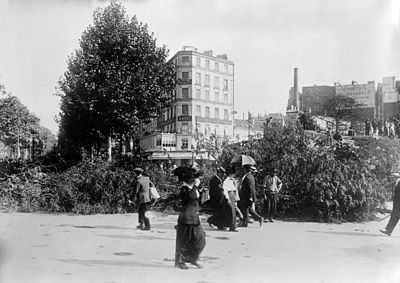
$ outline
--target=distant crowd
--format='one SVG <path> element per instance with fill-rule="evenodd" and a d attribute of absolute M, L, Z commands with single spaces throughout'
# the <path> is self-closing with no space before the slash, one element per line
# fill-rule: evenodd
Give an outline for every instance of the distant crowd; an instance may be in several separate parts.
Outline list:
<path fill-rule="evenodd" d="M 400 136 L 400 125 L 399 121 L 396 117 L 392 117 L 394 118 L 383 120 L 385 121 L 373 119 L 371 122 L 368 118 L 365 122 L 365 135 L 370 136 L 387 136 L 391 138 L 396 138 Z"/>

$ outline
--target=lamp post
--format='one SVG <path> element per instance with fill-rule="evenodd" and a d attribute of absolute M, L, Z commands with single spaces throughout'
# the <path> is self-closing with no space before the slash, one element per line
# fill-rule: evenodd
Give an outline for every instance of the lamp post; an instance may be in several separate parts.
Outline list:
<path fill-rule="evenodd" d="M 235 118 L 234 118 L 236 113 L 238 112 L 234 110 L 231 112 L 232 116 L 232 138 L 234 141 L 235 137 Z"/>
<path fill-rule="evenodd" d="M 191 145 L 192 160 L 192 167 L 194 164 L 194 147 L 195 146 Z"/>

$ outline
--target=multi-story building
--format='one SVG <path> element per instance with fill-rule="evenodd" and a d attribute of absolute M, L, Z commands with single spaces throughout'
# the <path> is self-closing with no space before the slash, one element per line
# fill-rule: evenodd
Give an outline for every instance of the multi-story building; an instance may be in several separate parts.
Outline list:
<path fill-rule="evenodd" d="M 376 101 L 377 116 L 378 120 L 383 120 L 388 119 L 399 114 L 400 113 L 399 94 L 400 82 L 395 80 L 394 76 L 390 77 L 384 77 L 382 83 L 378 83 Z"/>
<path fill-rule="evenodd" d="M 376 100 L 375 81 L 370 81 L 366 84 L 357 84 L 355 81 L 350 84 L 346 85 L 342 85 L 338 83 L 335 83 L 335 95 L 347 96 L 351 97 L 359 104 L 360 112 L 359 120 L 369 119 L 371 120 L 376 118 Z"/>
<path fill-rule="evenodd" d="M 307 86 L 302 88 L 301 109 L 299 110 L 306 111 L 310 111 L 315 115 L 325 115 L 325 111 L 324 108 L 329 98 L 335 95 L 335 87 L 331 86 L 319 86 L 316 85 L 312 86 Z"/>
<path fill-rule="evenodd" d="M 214 56 L 212 51 L 198 52 L 196 48 L 186 46 L 169 60 L 175 64 L 178 83 L 176 88 L 173 106 L 165 110 L 163 114 L 150 124 L 146 126 L 147 136 L 142 137 L 140 143 L 143 150 L 153 153 L 150 159 L 165 159 L 169 158 L 178 160 L 197 159 L 192 152 L 197 148 L 198 137 L 223 136 L 227 138 L 233 137 L 234 103 L 234 63 L 228 59 L 226 54 Z"/>

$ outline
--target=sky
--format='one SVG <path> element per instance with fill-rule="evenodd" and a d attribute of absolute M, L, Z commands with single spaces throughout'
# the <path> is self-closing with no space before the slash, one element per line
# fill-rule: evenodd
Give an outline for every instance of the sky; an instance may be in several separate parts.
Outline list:
<path fill-rule="evenodd" d="M 228 54 L 228 58 L 235 63 L 235 109 L 240 113 L 285 113 L 290 87 L 292 87 L 294 68 L 298 67 L 299 87 L 315 85 L 333 85 L 335 81 L 346 85 L 352 82 L 365 83 L 374 80 L 376 85 L 385 76 L 396 76 L 400 81 L 400 0 L 306 0 L 121 0 L 130 17 L 136 15 L 139 21 L 148 24 L 149 31 L 154 32 L 158 46 L 166 45 L 171 57 L 185 45 L 197 47 L 200 52 L 211 49 L 216 54 Z M 93 21 L 93 13 L 96 8 L 106 6 L 109 2 L 105 0 L 0 0 L 0 83 L 41 119 L 41 124 L 55 133 L 59 130 L 55 119 L 59 112 L 59 99 L 55 94 L 59 79 L 66 70 L 68 57 L 79 47 L 79 40 L 83 32 Z"/>

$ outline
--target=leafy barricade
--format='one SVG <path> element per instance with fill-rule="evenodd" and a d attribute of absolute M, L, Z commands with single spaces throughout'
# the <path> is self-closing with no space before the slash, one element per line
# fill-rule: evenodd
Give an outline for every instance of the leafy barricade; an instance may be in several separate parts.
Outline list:
<path fill-rule="evenodd" d="M 133 179 L 134 181 L 133 170 L 136 166 L 143 168 L 155 185 L 161 197 L 153 203 L 153 209 L 173 213 L 181 208 L 177 197 L 179 193 L 179 185 L 177 177 L 173 175 L 172 168 L 162 168 L 158 165 L 153 163 L 132 161 L 128 157 L 111 163 L 101 159 L 92 161 L 85 159 L 77 164 L 65 169 L 62 164 L 58 167 L 64 170 L 59 170 L 48 165 L 28 163 L 22 160 L 6 161 L 0 162 L 0 211 L 38 212 L 37 211 L 64 213 L 86 214 L 103 213 L 121 213 L 137 211 L 137 207 L 134 202 Z M 212 169 L 204 167 L 204 172 L 202 176 L 204 186 L 208 186 L 208 181 L 212 174 Z"/>
<path fill-rule="evenodd" d="M 262 182 L 266 174 L 274 169 L 278 170 L 278 174 L 283 183 L 278 210 L 281 216 L 329 222 L 336 221 L 365 221 L 373 218 L 377 209 L 382 208 L 384 201 L 390 198 L 391 188 L 388 177 L 399 155 L 400 141 L 387 138 L 374 139 L 370 137 L 344 137 L 343 141 L 339 142 L 329 140 L 324 133 L 305 131 L 298 125 L 291 125 L 284 127 L 267 128 L 262 139 L 231 145 L 223 150 L 220 161 L 226 165 L 235 153 L 248 154 L 256 160 L 259 173 L 257 177 L 259 199 L 256 204 L 260 212 L 262 206 L 263 192 Z"/>
<path fill-rule="evenodd" d="M 263 139 L 228 145 L 222 150 L 218 164 L 227 166 L 235 153 L 251 155 L 256 161 L 259 173 L 256 177 L 258 195 L 257 210 L 261 212 L 263 199 L 262 184 L 266 173 L 276 168 L 283 183 L 278 210 L 281 217 L 323 221 L 365 221 L 373 218 L 377 210 L 382 209 L 385 201 L 390 199 L 393 187 L 388 178 L 391 171 L 398 170 L 396 163 L 400 155 L 400 140 L 383 137 L 376 139 L 369 137 L 344 137 L 342 142 L 330 142 L 324 134 L 311 131 L 304 131 L 301 127 L 289 126 L 287 127 L 271 127 L 266 130 Z M 132 199 L 133 167 L 143 167 L 156 186 L 161 196 L 153 205 L 154 210 L 174 212 L 181 208 L 177 197 L 179 190 L 179 183 L 170 168 L 162 168 L 156 164 L 127 159 L 117 160 L 111 163 L 101 159 L 93 160 L 85 159 L 74 165 L 68 166 L 56 155 L 48 158 L 48 164 L 30 164 L 20 160 L 0 161 L 0 211 L 21 211 L 26 212 L 39 211 L 77 213 L 82 214 L 131 212 L 136 210 L 136 206 L 128 201 Z M 215 170 L 212 166 L 201 165 L 203 186 L 207 188 L 209 181 Z"/>

